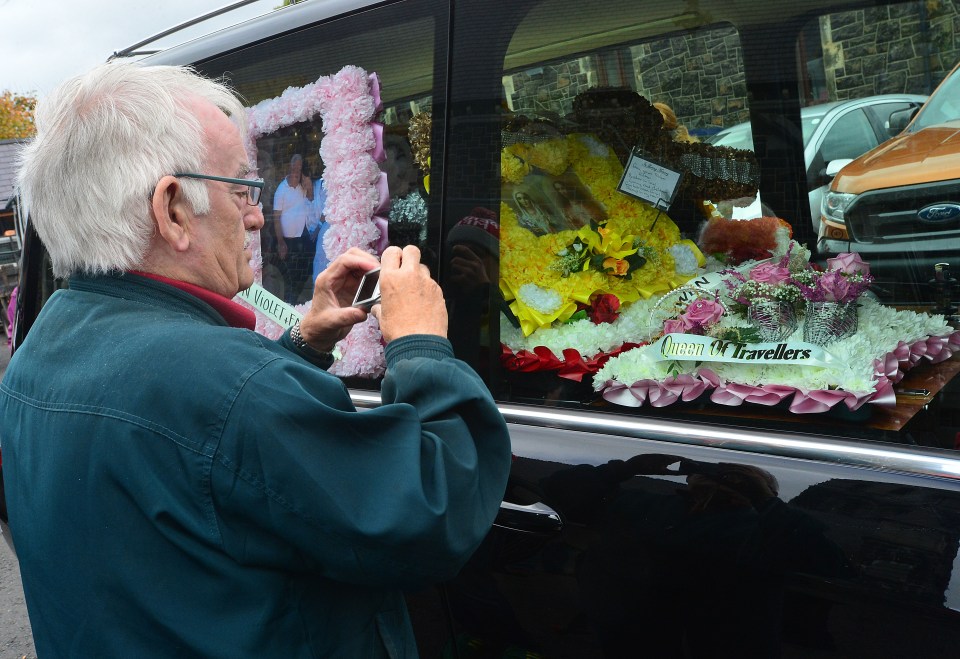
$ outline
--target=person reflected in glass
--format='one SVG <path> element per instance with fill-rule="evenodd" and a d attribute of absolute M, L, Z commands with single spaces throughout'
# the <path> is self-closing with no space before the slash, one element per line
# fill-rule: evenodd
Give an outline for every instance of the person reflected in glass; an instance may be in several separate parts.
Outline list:
<path fill-rule="evenodd" d="M 325 184 L 321 176 L 317 176 L 313 184 L 313 198 L 310 205 L 307 229 L 315 248 L 312 266 L 312 278 L 315 282 L 317 277 L 327 266 L 329 262 L 323 244 L 324 237 L 330 227 L 325 215 L 327 194 Z"/>
<path fill-rule="evenodd" d="M 450 336 L 457 357 L 475 366 L 480 363 L 482 353 L 490 348 L 490 320 L 491 294 L 500 295 L 493 283 L 497 280 L 497 265 L 500 243 L 500 227 L 494 212 L 486 208 L 476 207 L 450 230 L 446 240 L 449 255 L 448 274 L 445 280 L 445 296 L 447 300 L 450 323 Z"/>
<path fill-rule="evenodd" d="M 273 206 L 273 222 L 277 245 L 278 256 L 282 264 L 281 268 L 284 278 L 284 297 L 287 302 L 293 304 L 297 302 L 301 289 L 310 272 L 312 245 L 307 228 L 307 223 L 314 195 L 313 183 L 303 172 L 303 157 L 296 153 L 291 159 L 287 176 L 281 182 L 274 193 Z"/>

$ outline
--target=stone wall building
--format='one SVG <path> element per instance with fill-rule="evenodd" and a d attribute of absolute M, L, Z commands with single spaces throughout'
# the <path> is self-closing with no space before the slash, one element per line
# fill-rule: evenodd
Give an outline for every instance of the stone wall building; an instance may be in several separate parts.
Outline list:
<path fill-rule="evenodd" d="M 592 54 L 503 76 L 506 104 L 516 113 L 532 116 L 569 115 L 576 94 L 594 87 L 630 86 L 652 102 L 661 101 L 670 105 L 684 124 L 696 134 L 748 120 L 749 115 L 739 36 L 735 28 L 722 24 L 638 44 L 628 48 Z M 797 82 L 805 105 L 886 93 L 930 93 L 960 57 L 960 0 L 922 0 L 840 13 L 813 20 L 802 30 L 797 50 L 802 61 Z"/>

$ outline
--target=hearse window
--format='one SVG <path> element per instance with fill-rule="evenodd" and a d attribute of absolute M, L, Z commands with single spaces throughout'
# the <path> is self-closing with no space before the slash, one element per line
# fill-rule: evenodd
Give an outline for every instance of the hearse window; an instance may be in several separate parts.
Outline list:
<path fill-rule="evenodd" d="M 302 311 L 311 298 L 314 279 L 334 255 L 373 237 L 378 253 L 389 244 L 418 244 L 431 262 L 437 255 L 428 238 L 429 167 L 436 72 L 445 66 L 443 13 L 438 2 L 413 0 L 313 26 L 200 63 L 199 69 L 210 76 L 226 76 L 250 106 L 252 142 L 248 149 L 266 183 L 262 200 L 265 225 L 260 234 L 262 265 L 258 278 L 265 290 L 274 296 L 273 309 Z M 343 96 L 371 98 L 378 86 L 383 107 L 372 118 L 383 125 L 382 144 L 385 160 L 379 165 L 389 189 L 388 198 L 360 166 L 329 168 L 322 155 L 339 159 L 359 138 L 359 134 L 324 141 L 323 115 L 355 112 Z M 340 347 L 344 353 L 331 370 L 341 376 L 362 378 L 368 382 L 384 373 L 378 330 L 371 322 Z M 257 329 L 271 336 L 290 324 L 267 313 Z M 350 209 L 358 204 L 367 210 L 372 204 L 378 217 L 362 226 L 353 221 Z M 348 195 L 341 194 L 339 208 L 327 199 L 330 186 L 352 190 Z M 360 67 L 363 75 L 357 79 L 343 67 Z M 368 85 L 367 74 L 376 74 L 377 82 Z"/>
<path fill-rule="evenodd" d="M 259 238 L 257 285 L 242 298 L 258 310 L 257 331 L 275 339 L 291 325 L 310 297 L 313 278 L 327 265 L 329 255 L 357 245 L 380 252 L 388 245 L 418 244 L 427 265 L 437 272 L 439 249 L 439 202 L 430 198 L 430 179 L 443 180 L 443 159 L 431 156 L 442 151 L 443 134 L 449 7 L 441 0 L 407 0 L 290 32 L 192 64 L 203 74 L 228 80 L 244 98 L 249 110 L 250 139 L 247 148 L 266 184 L 261 201 L 266 222 Z M 339 357 L 330 370 L 353 386 L 372 388 L 385 370 L 379 331 L 372 319 L 338 347 Z M 327 150 L 344 163 L 334 181 L 348 203 L 339 205 L 340 217 L 362 217 L 364 224 L 343 220 L 339 237 L 331 228 L 335 204 L 326 204 L 328 178 L 320 149 L 324 132 L 322 106 L 338 117 L 356 113 L 373 132 L 341 134 Z M 66 282 L 54 282 L 47 271 L 45 251 L 37 240 L 38 254 L 31 257 L 29 278 L 38 284 L 29 305 L 23 304 L 26 328 L 54 289 Z M 355 153 L 369 154 L 366 165 L 356 166 Z M 372 208 L 374 220 L 365 219 Z M 321 95 L 334 101 L 317 101 Z"/>
<path fill-rule="evenodd" d="M 924 29 L 931 44 L 957 14 L 951 3 L 939 5 L 925 28 L 916 20 L 925 3 L 900 4 L 820 16 L 793 24 L 780 20 L 773 8 L 676 13 L 675 6 L 613 2 L 584 11 L 574 0 L 549 0 L 497 13 L 496 22 L 464 12 L 460 31 L 479 35 L 454 44 L 451 124 L 461 130 L 450 138 L 445 254 L 473 262 L 477 296 L 452 303 L 451 323 L 473 330 L 472 339 L 457 352 L 486 374 L 500 400 L 702 421 L 727 426 L 769 428 L 952 448 L 959 427 L 951 422 L 957 345 L 947 313 L 958 291 L 948 271 L 933 285 L 934 271 L 905 271 L 896 276 L 927 296 L 909 305 L 885 298 L 872 253 L 850 248 L 827 253 L 817 234 L 820 219 L 808 195 L 823 185 L 825 164 L 805 176 L 804 149 L 828 159 L 854 158 L 887 138 L 884 110 L 838 104 L 882 94 L 916 94 L 917 98 L 878 99 L 914 108 L 929 91 L 910 84 L 923 67 L 923 48 L 904 50 Z M 470 53 L 481 62 L 497 59 L 502 68 L 497 82 L 456 67 Z M 477 144 L 487 144 L 490 170 L 476 165 Z M 940 78 L 960 55 L 952 51 L 931 79 Z M 473 178 L 453 176 L 469 163 Z"/>

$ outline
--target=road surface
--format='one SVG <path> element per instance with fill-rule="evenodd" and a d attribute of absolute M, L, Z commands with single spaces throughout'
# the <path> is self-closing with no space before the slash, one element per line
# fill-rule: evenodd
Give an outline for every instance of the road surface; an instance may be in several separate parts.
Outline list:
<path fill-rule="evenodd" d="M 34 659 L 36 655 L 26 609 L 17 561 L 4 540 L 0 540 L 0 659 Z M 0 331 L 0 378 L 5 370 L 9 359 L 9 353 L 2 344 L 3 334 Z"/>

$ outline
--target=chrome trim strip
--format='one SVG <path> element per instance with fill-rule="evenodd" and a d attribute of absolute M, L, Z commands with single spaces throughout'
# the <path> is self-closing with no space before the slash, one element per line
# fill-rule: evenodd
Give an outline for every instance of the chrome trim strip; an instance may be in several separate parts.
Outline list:
<path fill-rule="evenodd" d="M 641 418 L 608 412 L 584 412 L 500 403 L 498 407 L 508 423 L 520 426 L 536 426 L 668 442 L 700 447 L 707 447 L 816 461 L 833 464 L 960 481 L 960 452 L 929 448 L 920 448 L 868 441 L 859 442 L 843 439 L 827 439 L 799 433 L 785 432 L 773 434 L 752 429 L 739 429 L 680 421 Z M 350 390 L 350 394 L 356 407 L 369 408 L 378 406 L 381 400 L 378 392 Z"/>
<path fill-rule="evenodd" d="M 278 11 L 271 10 L 233 25 L 164 49 L 144 60 L 145 64 L 184 64 L 195 63 L 253 43 L 274 37 L 279 34 L 365 8 L 375 4 L 376 0 L 326 0 L 322 2 L 303 2 L 285 7 Z"/>
<path fill-rule="evenodd" d="M 108 59 L 109 60 L 136 55 L 153 54 L 161 51 L 137 52 L 141 47 L 155 42 L 165 37 L 176 33 L 193 26 L 253 3 L 261 0 L 240 0 L 240 1 L 213 11 L 207 13 L 195 18 L 184 22 L 156 34 L 131 46 L 114 52 Z"/>

